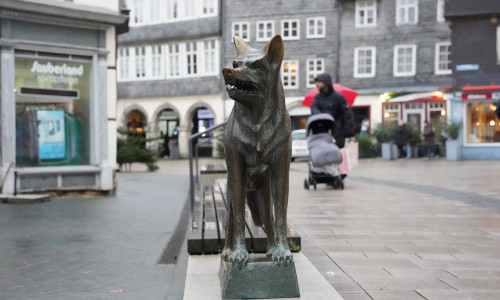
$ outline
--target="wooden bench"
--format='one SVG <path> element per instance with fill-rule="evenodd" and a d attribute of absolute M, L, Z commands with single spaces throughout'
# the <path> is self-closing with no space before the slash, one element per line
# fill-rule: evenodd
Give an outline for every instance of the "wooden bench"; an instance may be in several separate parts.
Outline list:
<path fill-rule="evenodd" d="M 188 253 L 193 254 L 209 254 L 220 253 L 224 247 L 225 239 L 225 227 L 227 218 L 226 187 L 226 178 L 219 178 L 210 183 L 203 183 L 200 187 L 202 192 L 195 199 L 193 210 L 191 227 L 188 233 Z M 253 222 L 249 208 L 247 206 L 245 211 L 246 227 L 246 244 L 247 248 L 250 253 L 254 252 L 265 253 L 267 245 L 266 237 L 265 233 L 261 227 L 257 227 Z M 288 241 L 291 252 L 297 252 L 301 250 L 301 239 L 294 229 L 288 226 Z"/>

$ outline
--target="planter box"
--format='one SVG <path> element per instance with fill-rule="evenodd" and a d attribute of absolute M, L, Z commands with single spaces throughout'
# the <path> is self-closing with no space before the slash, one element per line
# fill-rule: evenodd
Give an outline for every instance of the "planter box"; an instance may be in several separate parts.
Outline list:
<path fill-rule="evenodd" d="M 445 148 L 446 154 L 446 159 L 451 161 L 455 161 L 460 160 L 460 145 L 458 140 L 446 140 Z"/>
<path fill-rule="evenodd" d="M 397 159 L 398 155 L 398 152 L 397 147 L 395 144 L 391 143 L 382 143 L 381 146 L 381 155 L 383 160 L 388 160 Z"/>

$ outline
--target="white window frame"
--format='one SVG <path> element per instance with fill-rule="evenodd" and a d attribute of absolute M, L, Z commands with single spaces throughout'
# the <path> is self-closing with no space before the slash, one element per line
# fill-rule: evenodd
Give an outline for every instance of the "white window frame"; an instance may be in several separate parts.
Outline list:
<path fill-rule="evenodd" d="M 256 41 L 267 41 L 274 36 L 275 28 L 275 22 L 272 20 L 266 20 L 264 21 L 257 21 L 256 24 Z M 264 26 L 263 30 L 259 29 L 260 24 Z M 270 33 L 268 30 L 268 25 L 271 25 Z M 263 35 L 261 38 L 261 33 L 263 33 Z"/>
<path fill-rule="evenodd" d="M 300 19 L 287 19 L 281 21 L 281 35 L 283 40 L 299 40 L 300 38 Z M 296 25 L 296 30 L 297 34 L 295 35 L 291 35 L 293 29 L 291 25 L 295 23 Z M 289 23 L 289 28 L 287 29 L 289 33 L 290 34 L 285 34 L 285 23 Z"/>
<path fill-rule="evenodd" d="M 199 58 L 200 57 L 199 50 L 200 49 L 198 43 L 195 41 L 189 41 L 184 43 L 185 47 L 184 55 L 183 55 L 185 60 L 184 69 L 187 78 L 188 77 L 194 77 L 200 74 L 199 63 L 200 63 Z M 190 46 L 188 51 L 188 45 Z"/>
<path fill-rule="evenodd" d="M 309 38 L 324 38 L 326 35 L 326 18 L 324 17 L 312 17 L 314 18 L 309 18 L 305 21 L 307 21 L 306 32 L 306 37 Z M 311 20 L 313 23 L 312 27 L 311 25 Z M 312 29 L 313 33 L 310 33 Z M 319 32 L 320 30 L 321 28 L 321 32 Z"/>
<path fill-rule="evenodd" d="M 435 74 L 438 75 L 448 75 L 452 73 L 451 64 L 451 42 L 439 42 L 441 43 L 436 43 L 435 48 Z M 447 59 L 450 63 L 450 69 L 441 69 L 440 66 L 442 62 L 441 57 L 441 46 L 448 46 L 450 50 L 447 54 Z"/>
<path fill-rule="evenodd" d="M 149 58 L 151 67 L 151 74 L 150 78 L 153 79 L 160 79 L 164 78 L 164 72 L 165 66 L 164 57 L 165 57 L 164 53 L 164 49 L 163 45 L 153 45 L 151 46 L 150 47 L 150 54 Z M 159 49 L 159 52 L 155 51 Z"/>
<path fill-rule="evenodd" d="M 250 23 L 248 22 L 233 22 L 232 25 L 232 30 L 231 41 L 234 42 L 233 40 L 233 36 L 237 36 L 241 38 L 243 41 L 248 42 L 250 41 Z M 246 37 L 245 37 L 241 34 L 244 32 L 243 27 L 244 26 L 246 26 Z"/>
<path fill-rule="evenodd" d="M 167 78 L 178 78 L 182 77 L 182 64 L 181 62 L 183 43 L 177 43 L 170 43 L 166 45 L 165 49 L 166 59 L 166 71 L 165 73 Z M 172 47 L 175 51 L 170 51 Z M 172 70 L 174 71 L 172 74 Z"/>
<path fill-rule="evenodd" d="M 180 16 L 179 9 L 180 5 L 179 4 L 180 0 L 164 0 L 165 2 L 165 21 L 168 22 L 175 22 L 179 20 L 180 20 Z"/>
<path fill-rule="evenodd" d="M 200 75 L 204 76 L 211 75 L 217 75 L 219 72 L 219 41 L 216 39 L 207 39 L 199 41 L 200 45 L 198 48 L 200 49 L 201 53 L 199 56 L 199 67 L 202 67 Z M 207 42 L 210 47 L 213 42 L 213 48 L 206 48 Z M 206 66 L 212 66 L 211 68 Z"/>
<path fill-rule="evenodd" d="M 403 25 L 405 24 L 414 25 L 418 24 L 418 15 L 419 15 L 418 11 L 419 1 L 417 0 L 396 0 L 396 25 Z M 413 7 L 415 16 L 414 22 L 410 22 L 409 13 L 409 12 Z M 403 10 L 404 15 L 405 16 L 401 17 L 400 11 Z M 411 1 L 413 3 L 408 3 Z"/>
<path fill-rule="evenodd" d="M 355 27 L 372 27 L 376 26 L 377 20 L 377 2 L 374 0 L 356 0 L 355 15 Z M 373 20 L 370 24 L 368 21 L 369 17 L 368 16 L 370 12 L 373 14 Z M 363 16 L 360 15 L 363 13 Z"/>
<path fill-rule="evenodd" d="M 137 46 L 132 48 L 133 49 L 135 66 L 134 70 L 133 77 L 136 80 L 143 80 L 148 78 L 149 77 L 148 66 L 149 62 L 148 57 L 148 48 L 150 47 L 144 46 Z M 138 71 L 143 71 L 142 73 L 140 72 L 138 74 Z M 141 53 L 137 54 L 138 50 Z"/>
<path fill-rule="evenodd" d="M 118 50 L 118 62 L 117 66 L 118 70 L 117 74 L 118 73 L 117 81 L 128 81 L 132 79 L 131 72 L 130 68 L 132 63 L 131 62 L 131 48 L 127 47 L 120 47 Z"/>
<path fill-rule="evenodd" d="M 444 0 L 437 0 L 437 22 L 445 22 L 444 11 Z"/>
<path fill-rule="evenodd" d="M 414 44 L 401 44 L 403 45 L 398 45 L 394 46 L 393 61 L 393 76 L 397 77 L 410 76 L 414 76 L 416 73 L 416 58 L 417 52 L 416 45 Z M 402 72 L 398 71 L 398 65 L 399 55 L 398 50 L 403 48 L 410 49 L 411 49 L 412 56 L 411 59 L 411 70 L 406 72 L 404 71 Z"/>
<path fill-rule="evenodd" d="M 370 46 L 368 47 L 356 47 L 354 50 L 354 69 L 353 73 L 355 78 L 368 78 L 375 77 L 376 71 L 376 47 Z M 360 73 L 359 70 L 360 65 L 361 61 L 359 60 L 363 60 L 363 64 L 366 59 L 366 57 L 360 57 L 360 52 L 362 52 L 363 51 L 368 51 L 370 52 L 370 56 L 371 62 L 370 64 L 371 72 L 367 73 Z"/>
<path fill-rule="evenodd" d="M 314 78 L 315 78 L 320 74 L 325 73 L 325 60 L 321 58 L 310 58 L 312 59 L 307 59 L 306 64 L 306 87 L 311 88 L 315 87 L 315 83 Z M 311 63 L 313 66 L 313 70 L 311 70 Z"/>
<path fill-rule="evenodd" d="M 205 17 L 216 16 L 218 12 L 218 1 L 216 0 L 202 0 L 201 3 L 201 15 Z M 205 10 L 206 8 L 206 12 Z"/>
<path fill-rule="evenodd" d="M 136 26 L 145 25 L 147 22 L 146 14 L 147 14 L 149 7 L 149 1 L 147 0 L 128 0 L 128 7 L 130 7 L 130 25 L 132 26 Z"/>
<path fill-rule="evenodd" d="M 281 77 L 284 89 L 298 89 L 299 87 L 299 60 L 283 60 L 281 70 Z M 295 64 L 296 68 L 294 72 L 294 70 L 290 70 L 290 67 L 286 67 L 286 66 L 290 64 Z M 291 79 L 295 76 L 295 80 Z M 284 69 L 288 68 L 288 70 Z M 296 84 L 291 84 L 294 83 Z"/>

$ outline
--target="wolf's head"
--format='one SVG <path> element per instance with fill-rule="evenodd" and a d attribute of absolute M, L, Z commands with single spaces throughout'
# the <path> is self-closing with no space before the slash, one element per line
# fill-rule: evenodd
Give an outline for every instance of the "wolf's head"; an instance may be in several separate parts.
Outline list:
<path fill-rule="evenodd" d="M 249 105 L 255 102 L 268 97 L 277 97 L 272 93 L 277 93 L 282 89 L 280 77 L 279 76 L 281 64 L 284 54 L 284 45 L 280 35 L 275 35 L 267 44 L 263 49 L 256 49 L 251 47 L 240 38 L 235 36 L 233 39 L 237 52 L 237 56 L 232 63 L 233 68 L 223 68 L 223 74 L 227 90 L 229 97 L 238 102 Z"/>

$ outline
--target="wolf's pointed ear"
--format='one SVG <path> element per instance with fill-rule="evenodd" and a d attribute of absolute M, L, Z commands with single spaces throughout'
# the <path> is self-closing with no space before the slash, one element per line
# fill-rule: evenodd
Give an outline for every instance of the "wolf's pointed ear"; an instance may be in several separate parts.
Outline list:
<path fill-rule="evenodd" d="M 280 35 L 275 35 L 267 44 L 264 49 L 266 53 L 266 55 L 270 58 L 272 62 L 278 65 L 280 65 L 284 56 L 284 46 L 283 41 Z"/>
<path fill-rule="evenodd" d="M 237 36 L 233 36 L 233 40 L 237 51 L 237 56 L 238 56 L 246 51 L 249 47 L 247 43 L 244 40 Z"/>

